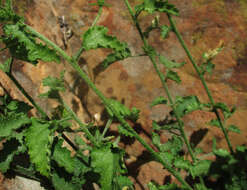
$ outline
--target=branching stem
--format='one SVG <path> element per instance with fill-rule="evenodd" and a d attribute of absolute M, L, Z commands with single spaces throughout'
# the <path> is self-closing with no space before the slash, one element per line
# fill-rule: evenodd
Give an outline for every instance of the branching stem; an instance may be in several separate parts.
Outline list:
<path fill-rule="evenodd" d="M 193 66 L 198 75 L 199 76 L 204 88 L 205 88 L 207 94 L 211 104 L 213 107 L 215 104 L 215 103 L 210 91 L 207 85 L 203 75 L 201 73 L 191 54 L 184 41 L 179 31 L 178 31 L 174 21 L 173 20 L 171 15 L 169 14 L 167 14 L 170 24 L 181 45 L 185 51 Z M 231 153 L 234 153 L 233 148 L 229 139 L 229 137 L 225 127 L 220 117 L 219 113 L 217 109 L 213 109 L 213 111 L 215 114 L 220 125 L 221 130 L 222 130 L 228 145 L 229 149 Z"/>
<path fill-rule="evenodd" d="M 131 15 L 137 29 L 142 40 L 144 45 L 144 49 L 148 50 L 146 52 L 154 67 L 156 72 L 158 75 L 162 83 L 162 85 L 167 95 L 169 102 L 171 105 L 174 112 L 179 125 L 181 134 L 184 140 L 189 152 L 191 156 L 193 161 L 195 162 L 196 160 L 189 142 L 187 137 L 184 131 L 183 124 L 183 123 L 178 115 L 172 98 L 169 91 L 168 87 L 164 78 L 163 75 L 159 69 L 157 64 L 155 60 L 155 55 L 157 55 L 157 53 L 153 50 L 155 53 L 148 51 L 149 47 L 150 47 L 144 35 L 137 19 L 128 1 L 129 0 L 124 0 L 127 7 Z M 186 186 L 190 186 L 182 179 L 185 182 L 180 181 L 182 184 L 186 183 Z M 172 173 L 174 176 L 174 173 L 168 169 L 168 171 Z M 177 179 L 179 180 L 178 177 Z M 177 177 L 176 175 L 175 177 Z"/>
<path fill-rule="evenodd" d="M 49 117 L 42 108 L 37 104 L 36 103 L 33 99 L 25 90 L 12 74 L 11 71 L 12 71 L 11 66 L 12 68 L 13 58 L 11 58 L 12 60 L 11 59 L 10 71 L 6 73 L 11 80 L 20 91 L 30 102 L 37 110 L 40 114 L 41 114 L 42 118 L 49 120 L 51 119 Z M 77 146 L 75 145 L 74 144 L 63 132 L 62 135 L 62 136 L 65 140 L 73 149 L 78 150 Z"/>
<path fill-rule="evenodd" d="M 155 158 L 165 166 L 167 170 L 171 172 L 181 183 L 189 189 L 192 190 L 192 189 L 176 170 L 172 168 L 172 167 L 169 163 L 165 158 L 161 157 L 161 155 L 153 150 L 150 145 L 147 144 L 136 132 L 124 119 L 117 111 L 108 101 L 108 100 L 103 94 L 94 84 L 89 78 L 86 73 L 82 71 L 76 60 L 72 57 L 68 56 L 64 51 L 52 42 L 45 37 L 28 26 L 26 26 L 29 31 L 34 35 L 43 41 L 48 45 L 50 46 L 62 56 L 78 73 L 80 76 L 88 85 L 99 97 L 105 106 L 109 108 L 113 113 L 121 124 L 125 128 L 132 133 L 137 140 L 152 154 Z"/>
<path fill-rule="evenodd" d="M 100 5 L 99 10 L 96 17 L 93 22 L 91 26 L 92 27 L 96 25 L 102 13 L 103 7 L 101 6 Z M 77 53 L 74 55 L 74 59 L 78 62 L 80 57 L 84 50 L 83 46 L 81 46 Z"/>
<path fill-rule="evenodd" d="M 184 131 L 183 123 L 177 113 L 173 100 L 171 96 L 167 85 L 162 73 L 161 72 L 155 60 L 155 57 L 153 56 L 157 55 L 157 53 L 153 54 L 152 52 L 148 52 L 148 51 L 146 52 L 150 59 L 155 69 L 155 70 L 159 77 L 162 83 L 162 85 L 167 95 L 169 102 L 171 106 L 174 111 L 175 115 L 179 125 L 181 134 L 184 140 L 189 152 L 191 156 L 193 161 L 196 161 L 193 151 L 186 135 Z M 148 49 L 149 44 L 144 36 L 140 26 L 136 17 L 135 16 L 133 11 L 128 1 L 129 0 L 125 0 L 125 2 L 131 15 L 134 22 L 140 35 L 142 40 L 144 44 L 144 49 Z M 153 51 L 155 51 L 154 49 Z"/>

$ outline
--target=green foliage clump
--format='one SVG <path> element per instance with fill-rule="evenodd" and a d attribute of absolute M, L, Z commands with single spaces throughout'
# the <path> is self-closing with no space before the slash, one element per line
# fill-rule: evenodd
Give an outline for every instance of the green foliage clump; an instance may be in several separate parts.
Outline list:
<path fill-rule="evenodd" d="M 16 14 L 13 10 L 11 0 L 5 0 L 4 3 L 0 0 L 0 21 L 3 25 L 3 33 L 1 41 L 10 52 L 10 56 L 4 63 L 0 64 L 0 69 L 10 78 L 32 105 L 13 99 L 7 94 L 0 98 L 0 137 L 3 147 L 0 151 L 0 171 L 4 173 L 13 172 L 38 181 L 42 184 L 46 184 L 46 188 L 58 190 L 65 189 L 72 190 L 93 189 L 95 185 L 104 190 L 130 190 L 134 189 L 132 181 L 127 177 L 128 173 L 124 160 L 126 153 L 118 146 L 122 136 L 130 137 L 139 141 L 151 155 L 150 159 L 161 163 L 180 183 L 168 183 L 160 185 L 153 181 L 146 185 L 151 190 L 208 190 L 212 189 L 231 190 L 245 190 L 247 185 L 247 146 L 237 146 L 235 151 L 228 136 L 229 131 L 240 134 L 240 129 L 234 124 L 226 125 L 226 121 L 234 114 L 236 107 L 231 108 L 222 102 L 215 102 L 204 78 L 207 73 L 212 74 L 214 68 L 213 59 L 223 48 L 222 41 L 216 49 L 203 54 L 203 64 L 196 64 L 171 17 L 179 15 L 178 9 L 166 0 L 144 0 L 132 10 L 128 0 L 124 1 L 143 42 L 143 52 L 151 61 L 156 72 L 159 77 L 166 95 L 157 97 L 151 102 L 150 108 L 164 104 L 172 109 L 163 121 L 152 121 L 152 130 L 151 134 L 152 146 L 145 141 L 130 124 L 137 124 L 140 112 L 136 107 L 129 108 L 118 101 L 104 96 L 78 64 L 77 60 L 84 51 L 100 48 L 112 49 L 112 53 L 107 56 L 101 65 L 105 68 L 117 61 L 131 57 L 131 52 L 126 42 L 121 42 L 115 37 L 107 34 L 108 28 L 96 25 L 104 6 L 108 6 L 104 0 L 99 0 L 93 4 L 99 6 L 99 11 L 93 24 L 82 36 L 82 46 L 75 56 L 69 56 L 60 48 L 43 36 L 24 23 L 24 19 Z M 49 76 L 43 80 L 43 85 L 49 88 L 47 92 L 39 95 L 40 97 L 56 99 L 59 105 L 50 116 L 39 106 L 18 82 L 12 74 L 12 65 L 15 60 L 21 60 L 37 66 L 39 60 L 46 62 L 60 62 L 61 57 L 67 61 L 78 73 L 90 88 L 97 94 L 104 104 L 106 112 L 106 125 L 99 127 L 97 118 L 88 123 L 83 123 L 73 110 L 69 107 L 63 99 L 62 93 L 66 91 L 64 80 L 65 71 L 61 72 L 59 79 Z M 178 70 L 184 66 L 185 62 L 179 63 L 170 60 L 155 50 L 148 42 L 149 36 L 154 29 L 159 29 L 162 39 L 168 38 L 170 32 L 175 33 L 204 86 L 209 102 L 201 102 L 197 96 L 191 95 L 172 97 L 167 82 L 181 83 Z M 198 110 L 214 113 L 216 117 L 206 124 L 222 129 L 229 150 L 218 148 L 214 138 L 212 151 L 207 153 L 196 147 L 201 140 L 195 143 L 193 137 L 189 140 L 185 132 L 183 117 Z M 138 17 L 143 10 L 149 14 L 167 14 L 170 26 L 160 25 L 159 16 L 155 16 L 153 20 L 146 29 L 142 30 Z M 111 136 L 109 132 L 112 122 L 118 123 L 118 133 Z M 162 142 L 161 133 L 169 134 L 168 141 Z M 34 107 L 38 112 L 37 117 L 31 116 L 30 111 Z M 74 141 L 67 137 L 67 132 L 73 133 L 75 137 Z M 73 119 L 78 125 L 77 129 L 71 128 Z M 215 159 L 203 159 L 208 155 L 213 155 Z M 165 68 L 165 73 L 159 69 L 161 65 Z M 84 133 L 83 139 L 78 131 Z M 43 42 L 37 44 L 38 40 Z"/>

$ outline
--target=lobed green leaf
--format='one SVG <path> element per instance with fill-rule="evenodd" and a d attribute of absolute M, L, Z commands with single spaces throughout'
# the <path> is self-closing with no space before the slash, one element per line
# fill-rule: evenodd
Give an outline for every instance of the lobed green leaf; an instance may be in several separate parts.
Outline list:
<path fill-rule="evenodd" d="M 40 97 L 54 98 L 55 99 L 59 98 L 59 91 L 64 91 L 66 90 L 64 86 L 64 75 L 65 71 L 62 71 L 60 74 L 60 78 L 52 77 L 49 76 L 44 79 L 43 79 L 42 83 L 43 81 L 43 86 L 47 86 L 51 88 L 46 93 L 40 94 Z"/>
<path fill-rule="evenodd" d="M 236 149 L 237 152 L 244 153 L 247 151 L 247 147 L 245 146 L 237 146 Z M 247 155 L 245 159 L 247 160 Z"/>
<path fill-rule="evenodd" d="M 200 73 L 203 75 L 206 73 L 212 74 L 213 69 L 215 68 L 215 63 L 214 65 L 211 61 L 207 61 L 209 62 L 206 62 L 201 65 L 200 64 L 199 70 L 200 68 Z"/>
<path fill-rule="evenodd" d="M 163 130 L 167 130 L 169 131 L 174 129 L 178 129 L 180 128 L 178 123 L 177 121 L 171 122 L 168 123 L 161 126 L 155 121 L 154 122 L 153 120 L 152 125 L 153 130 L 157 130 L 158 131 Z"/>
<path fill-rule="evenodd" d="M 161 36 L 164 40 L 165 39 L 168 37 L 169 31 L 170 33 L 171 28 L 166 25 L 162 25 L 161 28 Z"/>
<path fill-rule="evenodd" d="M 159 55 L 159 57 L 160 63 L 164 65 L 166 67 L 164 68 L 170 69 L 175 68 L 179 68 L 183 66 L 185 64 L 187 64 L 185 62 L 179 63 L 174 62 L 167 59 L 165 56 Z"/>
<path fill-rule="evenodd" d="M 190 166 L 190 170 L 189 170 L 192 177 L 195 178 L 197 176 L 204 176 L 208 174 L 211 164 L 211 161 L 207 160 L 201 160 L 199 161 L 194 165 L 191 167 Z"/>
<path fill-rule="evenodd" d="M 67 148 L 63 147 L 62 148 L 63 140 L 60 139 L 56 144 L 54 150 L 52 157 L 53 161 L 54 159 L 60 167 L 64 167 L 67 172 L 72 173 L 74 172 L 75 168 L 75 164 L 74 160 L 71 156 L 71 153 Z"/>
<path fill-rule="evenodd" d="M 64 178 L 58 176 L 58 174 L 54 173 L 52 176 L 52 183 L 55 189 L 56 190 L 62 190 L 60 189 L 69 190 L 78 190 L 82 188 L 77 184 L 75 184 L 67 181 L 66 182 Z"/>
<path fill-rule="evenodd" d="M 120 152 L 113 151 L 109 145 L 105 145 L 105 146 L 98 148 L 94 148 L 91 153 L 91 165 L 96 173 L 100 174 L 100 178 L 99 181 L 102 190 L 107 190 L 111 189 L 113 184 L 113 180 L 119 169 L 119 163 L 121 158 L 121 154 L 118 153 Z"/>
<path fill-rule="evenodd" d="M 41 123 L 35 118 L 31 118 L 32 124 L 27 130 L 25 134 L 25 138 L 28 149 L 28 153 L 30 156 L 30 160 L 35 166 L 37 170 L 38 171 L 43 175 L 48 177 L 49 175 L 50 177 L 50 153 L 51 155 L 50 149 L 52 138 L 51 134 L 51 130 L 49 129 L 50 125 L 51 124 L 45 123 Z"/>
<path fill-rule="evenodd" d="M 151 107 L 161 104 L 167 104 L 168 100 L 167 102 L 167 99 L 162 96 L 155 98 L 150 105 Z"/>
<path fill-rule="evenodd" d="M 163 152 L 159 153 L 161 155 L 159 156 L 163 156 L 162 157 L 168 164 L 172 165 L 172 163 L 173 163 L 176 156 L 175 156 L 170 152 Z"/>
<path fill-rule="evenodd" d="M 119 101 L 112 99 L 108 99 L 108 101 L 111 105 L 118 113 L 120 115 L 126 119 L 130 119 L 131 121 L 135 121 L 134 122 L 138 120 L 139 116 L 139 112 L 141 112 L 136 108 L 134 106 L 131 110 L 124 105 L 119 102 Z M 111 117 L 114 117 L 114 115 L 112 111 L 108 108 L 106 106 L 107 111 Z"/>
<path fill-rule="evenodd" d="M 173 135 L 171 139 L 170 139 L 165 143 L 161 143 L 160 138 L 160 136 L 156 133 L 153 132 L 152 135 L 152 141 L 155 146 L 162 152 L 166 152 L 169 151 L 175 156 L 176 156 L 178 152 L 182 150 L 183 145 L 183 141 L 180 137 Z"/>
<path fill-rule="evenodd" d="M 230 156 L 230 153 L 225 149 L 216 149 L 212 151 L 214 152 L 213 153 L 217 156 L 222 157 L 226 157 Z"/>
<path fill-rule="evenodd" d="M 235 106 L 230 110 L 226 104 L 221 102 L 219 102 L 215 104 L 214 107 L 216 109 L 220 109 L 222 111 L 225 118 L 226 119 L 230 118 L 236 110 L 236 107 Z"/>
<path fill-rule="evenodd" d="M 4 6 L 2 6 L 2 2 L 0 2 L 0 22 L 2 23 L 7 22 L 11 22 L 15 23 L 19 21 L 23 21 L 24 19 L 21 17 L 15 14 L 12 8 L 12 5 L 11 0 L 6 0 Z"/>
<path fill-rule="evenodd" d="M 165 77 L 167 81 L 168 78 L 169 79 L 174 81 L 179 84 L 181 81 L 180 77 L 178 76 L 177 72 L 170 70 L 168 70 Z"/>
<path fill-rule="evenodd" d="M 178 16 L 179 12 L 177 8 L 173 5 L 164 0 L 144 0 L 144 2 L 142 4 L 138 5 L 135 7 L 136 15 L 140 15 L 138 14 L 142 11 L 146 11 L 151 14 L 157 11 L 158 12 L 162 12 L 171 14 L 176 15 Z"/>
<path fill-rule="evenodd" d="M 27 114 L 29 110 L 30 111 L 32 108 L 32 107 L 26 103 L 18 100 L 12 100 L 6 105 L 6 109 L 7 107 L 9 114 L 10 112 L 13 113 L 22 113 Z"/>
<path fill-rule="evenodd" d="M 188 169 L 192 166 L 189 160 L 183 160 L 185 159 L 181 156 L 182 157 L 177 157 L 174 162 L 174 166 L 177 168 L 179 168 L 185 170 L 190 170 Z"/>
<path fill-rule="evenodd" d="M 126 43 L 121 42 L 115 37 L 114 37 L 107 35 L 108 29 L 102 26 L 96 26 L 89 28 L 84 34 L 82 38 L 83 38 L 83 42 L 82 47 L 86 50 L 94 49 L 99 48 L 109 48 L 113 50 L 113 53 L 107 56 L 107 58 L 103 61 L 103 65 L 105 68 L 111 64 L 112 63 L 118 60 L 121 60 L 130 56 L 131 54 L 129 49 Z"/>
<path fill-rule="evenodd" d="M 240 130 L 237 126 L 233 125 L 229 125 L 228 127 L 228 131 L 233 132 L 239 134 L 242 132 Z"/>
<path fill-rule="evenodd" d="M 127 45 L 125 49 L 124 47 L 123 49 L 119 51 L 115 51 L 114 53 L 110 54 L 106 57 L 102 63 L 102 65 L 105 69 L 106 68 L 111 64 L 119 60 L 122 60 L 130 56 L 131 55 L 130 51 L 127 47 Z"/>
<path fill-rule="evenodd" d="M 10 165 L 13 160 L 14 156 L 25 151 L 25 147 L 21 145 L 21 144 L 17 139 L 13 138 L 12 138 L 3 143 L 3 149 L 0 150 L 0 171 L 3 173 L 7 172 L 8 169 L 10 169 Z"/>
<path fill-rule="evenodd" d="M 186 114 L 196 110 L 201 110 L 204 106 L 204 104 L 200 103 L 199 98 L 198 100 L 197 96 L 186 96 L 184 97 L 178 97 L 176 100 L 176 111 L 179 117 L 183 117 Z"/>
<path fill-rule="evenodd" d="M 10 136 L 12 132 L 22 127 L 27 124 L 31 123 L 31 122 L 27 115 L 23 113 L 13 113 L 5 116 L 1 115 L 0 116 L 0 137 L 6 137 Z"/>
<path fill-rule="evenodd" d="M 123 135 L 130 137 L 134 137 L 136 135 L 134 134 L 133 133 L 133 132 L 128 130 L 121 125 L 119 125 L 118 128 L 118 132 Z"/>
<path fill-rule="evenodd" d="M 213 126 L 220 128 L 220 124 L 218 120 L 216 119 L 211 119 L 213 120 L 209 120 L 211 121 L 206 124 Z"/>
<path fill-rule="evenodd" d="M 36 65 L 38 63 L 38 59 L 43 61 L 48 62 L 54 61 L 59 63 L 60 62 L 60 58 L 53 49 L 48 48 L 46 45 L 44 45 L 36 43 L 35 38 L 29 33 L 25 30 L 25 25 L 18 23 L 20 24 L 11 25 L 13 24 L 8 24 L 4 25 L 3 29 L 4 33 L 4 37 L 2 39 L 3 42 L 9 50 L 11 54 L 14 58 L 29 62 Z"/>
<path fill-rule="evenodd" d="M 76 176 L 78 176 L 85 173 L 91 169 L 89 168 L 76 157 L 71 157 L 71 151 L 64 147 L 62 147 L 63 143 L 63 139 L 59 139 L 54 148 L 54 152 L 53 153 L 52 158 L 58 165 L 59 166 L 64 168 L 67 172 L 72 173 Z"/>

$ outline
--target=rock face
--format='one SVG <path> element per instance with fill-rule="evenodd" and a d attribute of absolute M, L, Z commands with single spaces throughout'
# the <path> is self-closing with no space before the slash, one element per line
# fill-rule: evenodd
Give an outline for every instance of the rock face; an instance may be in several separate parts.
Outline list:
<path fill-rule="evenodd" d="M 231 133 L 230 138 L 234 146 L 244 144 L 246 145 L 246 139 L 247 129 L 245 125 L 247 121 L 245 117 L 247 113 L 247 59 L 246 55 L 247 45 L 247 2 L 243 0 L 172 0 L 180 11 L 180 16 L 175 18 L 176 24 L 198 65 L 202 63 L 202 53 L 216 47 L 220 41 L 224 41 L 224 50 L 214 59 L 215 69 L 212 76 L 206 76 L 208 86 L 216 102 L 225 102 L 229 107 L 237 106 L 237 111 L 227 123 L 237 125 L 242 131 L 241 135 Z M 101 49 L 83 53 L 80 62 L 81 67 L 85 69 L 98 87 L 107 97 L 115 98 L 123 103 L 128 107 L 136 107 L 141 110 L 138 126 L 141 136 L 149 142 L 152 123 L 152 120 L 160 121 L 164 119 L 171 109 L 165 106 L 150 107 L 150 101 L 159 96 L 166 96 L 159 79 L 148 57 L 143 56 L 130 58 L 113 64 L 104 71 L 100 72 L 97 67 L 110 51 Z M 86 0 L 55 0 L 51 1 L 39 0 L 24 0 L 20 2 L 16 1 L 16 8 L 26 19 L 27 23 L 63 48 L 62 34 L 57 23 L 57 16 L 64 15 L 74 33 L 68 44 L 67 53 L 72 56 L 80 47 L 81 43 L 80 36 L 91 24 L 97 13 L 96 7 L 90 6 Z M 89 120 L 91 115 L 103 112 L 103 106 L 99 99 L 85 84 L 67 63 L 58 64 L 54 63 L 40 63 L 36 66 L 17 61 L 14 65 L 14 73 L 16 77 L 27 91 L 47 112 L 51 112 L 52 108 L 56 107 L 57 103 L 39 99 L 38 94 L 45 91 L 41 83 L 42 79 L 48 76 L 59 76 L 59 72 L 66 69 L 65 79 L 69 90 L 64 95 L 65 99 L 73 108 L 83 121 Z M 159 31 L 151 31 L 149 42 L 162 54 L 172 60 L 179 62 L 185 61 L 186 65 L 177 71 L 182 81 L 179 85 L 170 81 L 168 85 L 172 96 L 197 95 L 202 102 L 207 102 L 208 99 L 200 81 L 185 53 L 174 34 L 170 34 L 168 39 L 162 40 Z M 123 1 L 119 0 L 115 1 L 107 0 L 111 7 L 104 7 L 102 16 L 97 24 L 109 27 L 109 33 L 128 43 L 133 55 L 143 54 L 141 40 L 133 24 Z M 197 111 L 183 117 L 186 132 L 189 136 L 194 132 L 200 130 L 206 131 L 205 136 L 198 146 L 203 148 L 205 152 L 210 151 L 212 146 L 212 136 L 216 137 L 220 147 L 227 148 L 222 132 L 217 128 L 210 127 L 204 123 L 213 118 L 212 114 L 202 111 Z M 152 179 L 162 184 L 167 173 L 157 163 L 135 164 L 131 163 L 129 169 L 136 184 L 136 189 L 146 189 L 146 183 Z M 137 141 L 132 144 L 122 144 L 128 154 L 137 160 L 140 158 L 145 159 L 144 149 Z M 12 95 L 21 99 L 23 98 L 15 89 L 5 75 L 1 71 L 0 81 L 4 88 L 10 91 Z M 152 16 L 141 14 L 140 19 L 142 28 L 147 27 L 152 20 Z M 160 20 L 161 24 L 169 24 L 166 15 L 160 14 Z M 132 0 L 130 4 L 134 5 L 141 1 Z M 167 136 L 162 134 L 162 140 L 167 141 Z M 2 53 L 1 59 L 5 58 Z"/>

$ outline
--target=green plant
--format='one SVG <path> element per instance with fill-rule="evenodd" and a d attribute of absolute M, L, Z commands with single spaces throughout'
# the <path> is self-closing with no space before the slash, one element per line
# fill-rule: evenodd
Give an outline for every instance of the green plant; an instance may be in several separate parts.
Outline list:
<path fill-rule="evenodd" d="M 167 184 L 161 186 L 152 181 L 148 185 L 150 190 L 163 189 L 190 189 L 204 190 L 212 188 L 217 189 L 244 189 L 247 182 L 246 169 L 241 168 L 241 164 L 247 164 L 246 147 L 240 146 L 234 151 L 228 136 L 229 131 L 239 133 L 239 129 L 234 125 L 225 126 L 225 121 L 234 113 L 235 108 L 230 109 L 222 102 L 215 103 L 203 76 L 207 73 L 211 73 L 214 67 L 212 60 L 223 48 L 222 44 L 216 49 L 204 55 L 204 63 L 199 67 L 194 61 L 173 20 L 171 15 L 179 15 L 178 9 L 167 1 L 157 0 L 145 0 L 133 9 L 127 0 L 124 1 L 142 40 L 144 55 L 149 57 L 161 81 L 167 97 L 157 97 L 150 105 L 167 104 L 172 108 L 170 115 L 172 119 L 168 119 L 162 124 L 153 121 L 152 143 L 159 150 L 156 151 L 136 133 L 126 120 L 136 122 L 139 116 L 139 110 L 135 108 L 129 109 L 116 100 L 106 98 L 96 87 L 84 71 L 83 72 L 77 62 L 84 51 L 100 48 L 108 48 L 112 51 L 101 64 L 104 69 L 118 60 L 122 60 L 132 55 L 127 43 L 121 42 L 116 38 L 107 34 L 107 27 L 97 26 L 97 22 L 101 15 L 103 6 L 106 6 L 104 0 L 98 0 L 96 4 L 99 8 L 99 12 L 90 28 L 82 35 L 83 41 L 81 48 L 74 56 L 69 56 L 61 49 L 42 35 L 24 23 L 24 18 L 16 15 L 12 8 L 11 0 L 7 0 L 4 2 L 0 1 L 0 20 L 3 24 L 3 34 L 0 39 L 5 45 L 5 49 L 9 50 L 11 57 L 1 64 L 0 68 L 15 84 L 32 105 L 39 113 L 41 117 L 28 117 L 28 113 L 32 107 L 23 102 L 13 100 L 8 94 L 0 98 L 0 140 L 4 142 L 0 157 L 0 170 L 4 173 L 10 170 L 46 184 L 55 189 L 80 189 L 85 186 L 93 188 L 92 184 L 98 184 L 101 189 L 133 189 L 133 184 L 127 177 L 127 170 L 124 163 L 124 150 L 118 147 L 119 137 L 114 139 L 110 136 L 106 136 L 112 122 L 116 121 L 120 123 L 118 130 L 119 134 L 132 137 L 139 141 L 150 153 L 153 159 L 161 163 L 181 184 Z M 108 114 L 108 120 L 102 133 L 94 123 L 84 124 L 64 101 L 60 94 L 66 91 L 64 84 L 64 72 L 61 73 L 60 78 L 48 77 L 43 80 L 43 85 L 49 87 L 48 91 L 40 96 L 46 98 L 56 99 L 60 104 L 56 113 L 49 117 L 26 92 L 11 73 L 13 61 L 17 59 L 36 65 L 40 59 L 45 62 L 60 62 L 61 58 L 65 60 L 77 71 L 80 76 L 99 97 L 103 103 Z M 155 29 L 160 29 L 162 38 L 167 38 L 169 32 L 174 32 L 185 51 L 200 78 L 210 101 L 203 104 L 196 95 L 172 98 L 167 83 L 168 79 L 180 84 L 181 80 L 174 68 L 181 68 L 186 63 L 177 63 L 169 60 L 154 49 L 148 42 L 149 33 Z M 182 117 L 195 110 L 202 110 L 214 113 L 216 117 L 209 124 L 220 128 L 224 134 L 229 150 L 217 149 L 215 140 L 212 153 L 216 157 L 215 161 L 206 160 L 198 156 L 201 152 L 190 143 L 185 133 Z M 171 26 L 160 25 L 159 17 L 155 17 L 150 26 L 143 32 L 137 17 L 144 11 L 151 14 L 155 12 L 167 14 Z M 173 136 L 165 143 L 161 143 L 159 133 L 164 130 L 168 131 Z M 68 131 L 76 134 L 75 142 L 70 141 L 64 133 Z M 182 148 L 185 143 L 191 158 L 191 161 L 182 154 Z M 65 141 L 74 149 L 75 155 L 71 157 L 71 151 L 62 146 Z M 76 121 L 80 127 L 77 131 L 71 129 L 71 120 Z M 83 131 L 86 139 L 91 143 L 86 143 L 76 132 Z M 163 64 L 166 69 L 166 73 L 161 72 L 158 64 Z M 20 157 L 24 157 L 28 163 L 16 162 Z M 210 177 L 215 177 L 216 183 L 210 182 Z M 182 177 L 181 172 L 186 172 L 186 178 Z M 224 186 L 219 182 L 227 180 Z M 228 176 L 220 176 L 224 172 Z M 37 43 L 38 38 L 41 43 Z M 89 153 L 85 154 L 86 149 Z"/>

